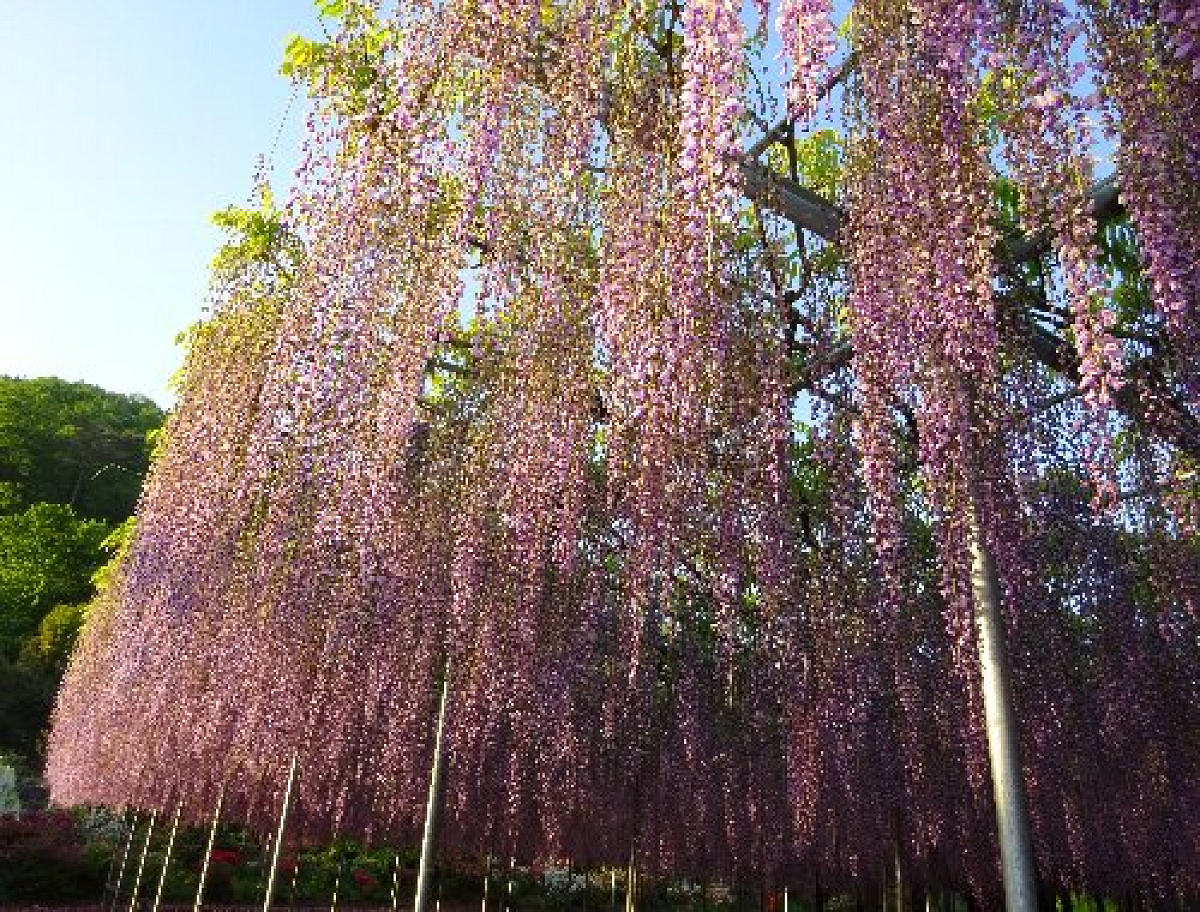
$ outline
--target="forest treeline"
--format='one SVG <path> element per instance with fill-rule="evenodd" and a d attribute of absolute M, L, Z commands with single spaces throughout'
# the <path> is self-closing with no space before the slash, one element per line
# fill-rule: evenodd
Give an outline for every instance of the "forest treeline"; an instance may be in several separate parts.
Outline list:
<path fill-rule="evenodd" d="M 146 396 L 115 394 L 89 384 L 50 378 L 28 379 L 0 376 L 0 759 L 32 773 L 40 769 L 47 725 L 57 687 L 90 599 L 95 595 L 96 575 L 109 561 L 128 531 L 164 412 Z"/>

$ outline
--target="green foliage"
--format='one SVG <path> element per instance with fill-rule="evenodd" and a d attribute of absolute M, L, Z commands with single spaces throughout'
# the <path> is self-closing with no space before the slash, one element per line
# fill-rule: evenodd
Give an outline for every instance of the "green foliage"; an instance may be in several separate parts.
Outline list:
<path fill-rule="evenodd" d="M 110 555 L 109 559 L 93 573 L 91 581 L 97 593 L 101 593 L 107 589 L 115 577 L 116 571 L 124 557 L 132 537 L 135 524 L 135 518 L 131 516 L 112 530 L 100 545 L 105 553 Z"/>
<path fill-rule="evenodd" d="M 0 654 L 0 752 L 10 752 L 26 762 L 36 765 L 41 751 L 43 734 L 51 710 L 59 679 L 57 674 L 43 663 L 29 660 L 26 656 L 14 661 Z"/>
<path fill-rule="evenodd" d="M 300 242 L 285 228 L 282 210 L 277 208 L 269 188 L 264 186 L 260 188 L 260 202 L 257 208 L 229 206 L 213 214 L 210 220 L 225 233 L 226 238 L 212 262 L 213 273 L 218 280 L 243 274 L 248 267 L 255 265 L 265 266 L 276 280 L 289 281 L 293 275 L 302 252 Z"/>
<path fill-rule="evenodd" d="M 289 77 L 304 78 L 312 71 L 321 66 L 327 61 L 330 48 L 328 44 L 305 38 L 297 33 L 289 36 L 285 49 L 284 59 L 280 67 L 280 74 Z"/>
<path fill-rule="evenodd" d="M 1007 237 L 1017 237 L 1020 233 L 1020 193 L 1016 182 L 1009 178 L 998 175 L 993 182 L 993 195 L 996 207 L 995 214 L 997 224 L 1002 234 Z"/>
<path fill-rule="evenodd" d="M 291 286 L 305 254 L 303 242 L 286 227 L 283 211 L 276 207 L 270 188 L 264 184 L 258 188 L 258 206 L 249 207 L 232 205 L 214 213 L 210 219 L 226 236 L 211 263 L 213 281 L 227 305 L 210 318 L 195 322 L 178 334 L 176 341 L 187 353 L 184 363 L 172 378 L 172 387 L 182 394 L 197 362 L 204 363 L 206 357 L 256 359 L 270 339 L 278 318 L 289 299 Z M 157 455 L 165 445 L 166 428 L 151 434 L 148 441 L 152 455 Z"/>
<path fill-rule="evenodd" d="M 797 423 L 794 428 L 794 440 L 791 446 L 791 462 L 797 468 L 792 478 L 793 492 L 797 501 L 815 509 L 818 514 L 824 515 L 827 511 L 830 482 L 828 469 L 825 464 L 814 458 L 815 444 L 812 431 L 812 426 L 804 423 Z"/>
<path fill-rule="evenodd" d="M 104 541 L 109 533 L 103 522 L 81 518 L 67 504 L 34 504 L 22 514 L 0 517 L 0 655 L 15 656 L 22 641 L 37 633 L 42 618 L 55 606 L 86 601 L 92 594 L 92 576 L 105 561 Z"/>
<path fill-rule="evenodd" d="M 147 398 L 112 394 L 90 385 L 49 378 L 30 380 L 0 377 L 0 751 L 10 751 L 36 766 L 58 682 L 96 586 L 105 585 L 114 563 L 109 559 L 121 549 L 133 522 L 129 519 L 150 461 L 151 434 L 162 424 L 164 413 Z"/>
<path fill-rule="evenodd" d="M 381 53 L 388 44 L 389 26 L 380 24 L 372 5 L 357 0 L 316 0 L 317 11 L 320 15 L 342 21 L 342 35 L 350 36 L 349 40 L 337 43 L 317 41 L 295 34 L 288 38 L 280 71 L 282 75 L 305 84 L 311 97 L 342 113 L 357 114 L 368 109 L 367 92 L 375 88 L 382 78 L 377 65 Z"/>
<path fill-rule="evenodd" d="M 796 178 L 800 184 L 831 200 L 838 199 L 844 175 L 845 148 L 843 138 L 836 130 L 825 128 L 797 138 L 794 142 Z M 767 150 L 767 163 L 771 170 L 783 176 L 792 177 L 791 151 L 783 143 L 774 143 Z"/>
<path fill-rule="evenodd" d="M 820 129 L 798 140 L 796 144 L 797 164 L 801 184 L 819 193 L 829 199 L 837 199 L 840 193 L 844 172 L 844 145 L 841 135 L 833 129 Z"/>
<path fill-rule="evenodd" d="M 113 522 L 123 520 L 134 508 L 149 461 L 148 433 L 162 424 L 165 414 L 146 397 L 114 394 L 88 384 L 67 382 L 56 378 L 22 379 L 0 376 L 0 513 L 18 513 L 39 502 L 70 504 L 81 516 Z"/>
<path fill-rule="evenodd" d="M 1000 141 L 1000 132 L 1005 122 L 1012 117 L 1017 108 L 1016 101 L 1027 92 L 1028 76 L 1010 67 L 988 71 L 984 76 L 972 102 L 972 108 L 977 122 L 983 132 L 984 141 L 990 148 Z"/>
<path fill-rule="evenodd" d="M 64 671 L 86 615 L 86 606 L 79 604 L 59 605 L 53 608 L 42 618 L 36 636 L 25 641 L 22 651 L 23 655 L 31 659 L 43 662 L 58 673 Z"/>
<path fill-rule="evenodd" d="M 1143 269 L 1143 260 L 1134 229 L 1126 215 L 1098 226 L 1096 238 L 1099 254 L 1099 263 L 1109 276 L 1112 304 L 1116 314 L 1119 328 L 1126 330 L 1135 329 L 1154 313 L 1150 286 Z"/>

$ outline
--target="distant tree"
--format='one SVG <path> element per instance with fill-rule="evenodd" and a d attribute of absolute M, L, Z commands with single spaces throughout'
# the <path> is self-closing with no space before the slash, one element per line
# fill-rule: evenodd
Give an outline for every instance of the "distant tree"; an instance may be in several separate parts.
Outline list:
<path fill-rule="evenodd" d="M 132 514 L 149 464 L 154 439 L 165 418 L 162 410 L 146 397 L 115 394 L 84 383 L 73 383 L 54 378 L 22 379 L 0 376 L 0 751 L 9 751 L 39 769 L 42 743 L 56 689 L 91 598 L 104 583 L 106 562 L 119 550 L 132 527 Z"/>
<path fill-rule="evenodd" d="M 93 593 L 92 575 L 106 562 L 108 556 L 103 544 L 110 532 L 106 524 L 97 520 L 82 518 L 67 504 L 39 503 L 18 514 L 0 517 L 0 655 L 12 659 L 17 656 L 24 641 L 37 634 L 43 619 L 54 606 L 75 604 L 87 601 Z"/>
<path fill-rule="evenodd" d="M 150 459 L 149 433 L 162 425 L 165 413 L 147 397 L 111 393 L 92 385 L 53 378 L 25 379 L 0 376 L 0 513 L 18 513 L 38 502 L 69 504 L 83 517 L 118 523 L 133 512 Z"/>

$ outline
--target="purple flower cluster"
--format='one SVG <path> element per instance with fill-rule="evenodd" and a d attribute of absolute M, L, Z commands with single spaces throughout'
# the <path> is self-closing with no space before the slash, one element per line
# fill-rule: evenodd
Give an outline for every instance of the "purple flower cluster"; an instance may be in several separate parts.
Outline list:
<path fill-rule="evenodd" d="M 898 863 L 912 882 L 949 886 L 995 908 L 999 884 L 968 567 L 971 541 L 980 535 L 1001 571 L 1039 864 L 1050 889 L 1194 896 L 1197 882 L 1197 594 L 1184 460 L 1143 443 L 1132 458 L 1147 494 L 1124 512 L 1090 513 L 1083 480 L 1095 450 L 1072 423 L 1111 406 L 1120 374 L 1089 244 L 1085 169 L 1062 61 L 1071 19 L 1062 5 L 974 0 L 860 0 L 852 28 L 858 71 L 848 98 L 846 277 L 829 281 L 855 351 L 826 383 L 826 405 L 802 415 L 792 319 L 808 298 L 762 293 L 788 254 L 778 222 L 741 208 L 739 160 L 749 92 L 740 4 L 702 0 L 683 6 L 681 62 L 641 33 L 648 9 L 598 0 L 410 0 L 384 19 L 378 3 L 354 3 L 328 53 L 357 78 L 322 82 L 287 227 L 304 251 L 290 279 L 257 262 L 220 280 L 214 314 L 195 336 L 164 448 L 146 488 L 128 558 L 93 610 L 58 699 L 47 773 L 56 801 L 181 811 L 185 821 L 208 820 L 220 795 L 226 819 L 272 830 L 290 762 L 298 764 L 295 839 L 415 842 L 424 811 L 440 682 L 450 676 L 444 849 L 458 855 L 636 865 L 645 870 L 852 891 Z M 997 312 L 990 128 L 996 127 L 1031 230 L 1052 235 L 1083 366 L 1085 404 L 1013 351 Z M 828 3 L 794 0 L 780 9 L 794 107 L 808 112 L 829 42 Z M 1145 223 L 1153 273 L 1186 240 L 1156 222 L 1154 163 L 1131 175 L 1131 208 Z M 1144 33 L 1115 18 L 1112 73 L 1123 72 Z M 993 87 L 1009 114 L 988 122 L 985 77 L 1005 69 L 1021 77 Z M 1177 136 L 1165 127 L 1155 151 L 1175 154 Z M 1162 206 L 1184 219 L 1186 188 Z M 362 47 L 381 46 L 363 78 Z"/>

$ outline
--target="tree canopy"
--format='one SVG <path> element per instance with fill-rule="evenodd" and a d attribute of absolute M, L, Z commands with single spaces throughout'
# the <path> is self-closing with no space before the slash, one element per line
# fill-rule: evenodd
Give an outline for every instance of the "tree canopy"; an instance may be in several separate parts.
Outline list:
<path fill-rule="evenodd" d="M 108 558 L 102 546 L 110 531 L 102 521 L 82 519 L 66 504 L 38 503 L 21 513 L 0 517 L 0 647 L 6 656 L 13 658 L 25 640 L 37 633 L 43 619 L 54 606 L 84 602 L 93 594 L 92 575 Z"/>
<path fill-rule="evenodd" d="M 0 512 L 18 513 L 37 503 L 69 504 L 80 516 L 116 524 L 133 512 L 149 462 L 150 450 L 148 434 L 162 425 L 165 413 L 147 397 L 111 393 L 89 384 L 70 382 L 55 378 L 24 379 L 0 376 Z"/>
<path fill-rule="evenodd" d="M 55 691 L 82 622 L 86 605 L 96 593 L 94 576 L 110 560 L 137 501 L 149 462 L 151 433 L 161 425 L 164 413 L 147 398 L 110 393 L 92 385 L 51 378 L 27 379 L 0 377 L 0 693 L 0 750 L 13 750 L 35 767 Z"/>

